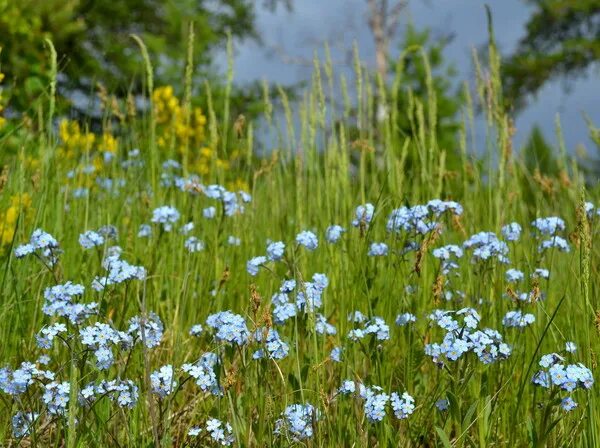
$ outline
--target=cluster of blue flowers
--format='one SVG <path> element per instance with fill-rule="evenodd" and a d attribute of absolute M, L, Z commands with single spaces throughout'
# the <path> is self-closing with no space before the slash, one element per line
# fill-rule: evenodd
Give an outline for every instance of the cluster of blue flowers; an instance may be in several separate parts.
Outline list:
<path fill-rule="evenodd" d="M 150 377 L 152 392 L 157 395 L 161 398 L 165 398 L 173 392 L 177 386 L 177 382 L 174 378 L 174 370 L 172 365 L 165 365 L 158 370 L 153 372 Z"/>
<path fill-rule="evenodd" d="M 122 249 L 116 245 L 108 249 L 107 254 L 102 263 L 103 268 L 108 272 L 106 276 L 96 276 L 92 282 L 92 288 L 97 291 L 101 291 L 108 286 L 114 285 L 134 280 L 144 280 L 147 274 L 145 267 L 132 265 L 121 258 Z"/>
<path fill-rule="evenodd" d="M 510 346 L 504 342 L 501 334 L 495 330 L 487 328 L 483 330 L 477 330 L 480 320 L 479 314 L 473 308 L 464 308 L 457 311 L 434 310 L 429 316 L 430 321 L 446 331 L 442 343 L 433 343 L 425 345 L 425 353 L 432 358 L 435 363 L 441 366 L 447 361 L 455 361 L 468 352 L 473 352 L 484 365 L 508 358 L 512 350 Z"/>
<path fill-rule="evenodd" d="M 1 368 L 0 371 L 0 390 L 9 395 L 16 396 L 23 394 L 28 390 L 29 386 L 36 384 L 38 382 L 42 382 L 46 380 L 53 381 L 55 378 L 55 374 L 48 370 L 41 370 L 35 364 L 28 362 L 23 362 L 18 369 L 14 370 L 14 371 L 7 367 Z"/>
<path fill-rule="evenodd" d="M 276 420 L 274 433 L 278 435 L 285 436 L 296 442 L 312 438 L 314 431 L 314 426 L 319 419 L 319 411 L 309 404 L 293 404 L 286 407 L 278 420 Z"/>
<path fill-rule="evenodd" d="M 303 282 L 299 285 L 294 279 L 284 280 L 278 292 L 272 296 L 273 312 L 273 322 L 280 325 L 302 312 L 312 312 L 318 310 L 322 305 L 322 296 L 329 283 L 327 276 L 320 273 L 315 273 L 310 282 Z M 326 322 L 325 318 L 317 313 L 316 318 L 319 333 L 326 333 L 331 334 L 333 331 Z"/>
<path fill-rule="evenodd" d="M 204 325 L 196 324 L 189 331 L 194 343 L 210 340 L 214 347 L 195 361 L 180 365 L 161 363 L 148 369 L 150 398 L 162 405 L 171 402 L 187 381 L 191 388 L 206 394 L 205 398 L 226 396 L 227 383 L 219 381 L 224 371 L 228 375 L 227 355 L 240 353 L 244 367 L 248 350 L 256 362 L 259 369 L 288 357 L 291 350 L 298 350 L 297 341 L 290 340 L 286 322 L 295 321 L 294 331 L 319 335 L 330 354 L 324 361 L 338 363 L 355 356 L 358 349 L 367 346 L 381 352 L 385 350 L 383 342 L 393 338 L 392 330 L 375 306 L 364 313 L 357 310 L 350 313 L 338 334 L 336 311 L 323 306 L 329 278 L 320 272 L 304 277 L 295 265 L 297 256 L 308 257 L 319 248 L 319 236 L 311 230 L 302 230 L 292 241 L 268 240 L 264 254 L 246 261 L 246 270 L 251 277 L 266 271 L 275 276 L 285 268 L 285 276 L 273 295 L 264 316 L 254 322 L 231 310 L 218 311 L 208 315 Z M 140 315 L 100 321 L 104 309 L 96 302 L 83 302 L 87 287 L 70 281 L 60 284 L 45 288 L 42 310 L 51 319 L 36 335 L 37 348 L 58 353 L 58 345 L 77 345 L 87 368 L 93 368 L 92 381 L 77 391 L 77 404 L 89 408 L 105 397 L 125 410 L 134 408 L 139 400 L 140 388 L 133 380 L 122 377 L 121 365 L 127 364 L 137 345 L 144 351 L 160 346 L 165 329 L 159 315 L 144 310 Z M 339 243 L 346 233 L 360 232 L 370 257 L 386 257 L 397 253 L 397 240 L 405 244 L 398 255 L 409 256 L 411 251 L 429 247 L 423 243 L 443 232 L 445 216 L 456 219 L 464 213 L 460 203 L 435 199 L 421 205 L 398 207 L 386 219 L 386 241 L 372 241 L 366 230 L 375 225 L 376 207 L 370 203 L 357 206 L 348 230 L 337 224 L 328 225 L 323 240 L 330 244 Z M 481 316 L 475 308 L 465 307 L 457 310 L 435 309 L 427 316 L 430 324 L 427 330 L 433 338 L 441 336 L 441 342 L 425 343 L 424 351 L 440 368 L 470 355 L 485 365 L 505 360 L 512 354 L 512 348 L 498 331 L 488 328 L 479 329 Z M 501 232 L 478 232 L 461 243 L 442 245 L 431 250 L 446 300 L 483 302 L 452 287 L 461 278 L 461 262 L 466 253 L 481 272 L 495 263 L 510 264 L 509 254 L 523 233 L 522 225 L 512 222 L 502 227 Z M 0 390 L 24 403 L 19 397 L 35 386 L 40 391 L 46 412 L 54 418 L 66 417 L 70 406 L 72 385 L 59 368 L 54 372 L 43 368 L 51 359 L 44 353 L 35 363 L 24 362 L 15 370 L 0 368 Z M 96 294 L 100 303 L 123 283 L 147 279 L 147 269 L 129 263 L 122 258 L 123 250 L 109 240 L 117 240 L 118 232 L 112 225 L 81 233 L 79 243 L 84 250 L 95 248 L 106 275 L 95 276 L 87 294 Z M 252 198 L 245 192 L 231 192 L 219 185 L 202 185 L 198 177 L 183 178 L 171 173 L 181 168 L 176 162 L 168 161 L 161 179 L 163 185 L 216 201 L 216 205 L 201 208 L 203 217 L 208 220 L 241 214 Z M 390 409 L 398 420 L 406 419 L 417 410 L 415 399 L 407 392 L 400 393 L 346 379 L 333 396 L 350 395 L 361 401 L 366 419 L 372 423 L 383 421 Z M 566 364 L 563 355 L 555 353 L 541 357 L 539 371 L 533 376 L 533 383 L 544 388 L 557 388 L 570 394 L 577 389 L 590 389 L 594 381 L 591 371 L 581 364 Z M 153 209 L 149 224 L 142 224 L 137 233 L 138 237 L 181 238 L 185 250 L 193 254 L 204 250 L 206 244 L 195 234 L 193 221 L 181 225 L 182 215 L 175 207 L 166 205 Z M 503 327 L 522 329 L 535 323 L 537 316 L 524 310 L 541 293 L 512 291 L 528 282 L 526 272 L 537 289 L 541 279 L 548 279 L 551 273 L 542 267 L 531 271 L 504 266 L 500 272 L 519 308 L 507 312 L 502 320 Z M 318 408 L 310 404 L 293 404 L 286 407 L 275 422 L 274 434 L 294 443 L 312 438 L 321 415 Z M 55 267 L 61 250 L 55 238 L 38 228 L 28 242 L 14 250 L 17 258 L 33 255 L 50 268 Z M 537 218 L 531 224 L 535 238 L 539 238 L 539 262 L 547 249 L 569 250 L 568 242 L 559 235 L 566 227 L 562 218 Z M 231 424 L 210 417 L 204 426 L 193 426 L 187 433 L 200 444 L 213 443 L 229 447 L 235 442 Z M 12 419 L 13 436 L 26 437 L 40 418 L 39 408 L 17 410 Z M 423 321 L 411 312 L 401 312 L 396 316 L 394 333 L 409 334 Z M 568 411 L 578 406 L 570 395 L 562 399 L 561 406 Z M 222 243 L 238 247 L 242 240 L 230 234 Z M 441 398 L 434 404 L 441 412 L 449 408 L 449 399 Z M 406 286 L 406 296 L 422 291 L 419 286 Z M 567 342 L 565 352 L 576 353 L 575 343 Z M 373 259 L 368 266 L 377 265 L 381 260 Z M 591 214 L 595 209 L 591 205 L 585 209 Z"/>
<path fill-rule="evenodd" d="M 32 234 L 28 243 L 20 245 L 15 249 L 15 258 L 21 258 L 33 254 L 39 257 L 44 262 L 51 266 L 53 266 L 58 260 L 58 256 L 61 252 L 57 240 L 50 234 L 40 229 L 36 229 Z"/>
<path fill-rule="evenodd" d="M 80 324 L 85 320 L 98 312 L 98 304 L 95 302 L 84 304 L 74 302 L 75 298 L 84 294 L 85 289 L 83 285 L 73 283 L 69 281 L 64 284 L 61 284 L 46 288 L 44 292 L 44 303 L 42 309 L 45 314 L 51 317 L 66 317 L 73 324 Z"/>
<path fill-rule="evenodd" d="M 217 419 L 211 418 L 206 421 L 205 430 L 211 442 L 223 446 L 230 446 L 235 442 L 235 438 L 233 434 L 233 429 L 229 423 L 222 424 L 224 423 Z M 202 433 L 203 429 L 197 426 L 192 428 L 188 431 L 188 435 L 192 437 L 197 437 Z"/>
<path fill-rule="evenodd" d="M 245 319 L 241 315 L 235 314 L 230 311 L 224 311 L 209 315 L 206 321 L 206 325 L 216 330 L 215 339 L 222 342 L 226 342 L 232 344 L 236 344 L 240 346 L 246 344 L 250 335 Z"/>
<path fill-rule="evenodd" d="M 263 329 L 257 329 L 254 335 L 255 341 L 264 344 L 264 347 L 254 352 L 253 357 L 255 359 L 259 359 L 268 358 L 278 360 L 285 358 L 289 352 L 289 345 L 283 341 L 281 339 L 277 330 L 270 328 L 265 328 Z"/>
<path fill-rule="evenodd" d="M 81 389 L 78 399 L 79 403 L 83 406 L 92 406 L 98 400 L 104 397 L 108 397 L 112 402 L 116 402 L 120 408 L 131 409 L 135 407 L 139 398 L 139 391 L 138 387 L 133 381 L 128 379 L 124 380 L 115 379 L 109 381 L 103 380 L 98 383 L 90 383 Z"/>
<path fill-rule="evenodd" d="M 406 419 L 415 411 L 415 400 L 407 391 L 401 395 L 395 392 L 388 394 L 380 386 L 374 386 L 368 387 L 361 383 L 358 383 L 351 380 L 344 380 L 337 392 L 342 395 L 352 395 L 363 400 L 365 415 L 370 422 L 380 422 L 385 418 L 387 411 L 388 404 L 391 404 L 394 414 L 397 419 Z"/>
<path fill-rule="evenodd" d="M 544 218 L 538 218 L 531 223 L 540 238 L 547 237 L 547 238 L 541 241 L 538 247 L 540 253 L 552 248 L 556 248 L 560 251 L 565 252 L 570 252 L 570 247 L 568 243 L 565 239 L 558 235 L 558 233 L 565 230 L 565 223 L 561 218 L 555 217 L 548 217 Z"/>
<path fill-rule="evenodd" d="M 182 370 L 193 378 L 202 391 L 210 393 L 217 396 L 222 394 L 222 390 L 218 383 L 217 377 L 215 370 L 218 364 L 218 359 L 217 355 L 211 352 L 207 352 L 197 362 L 192 364 L 188 363 L 182 365 Z"/>
<path fill-rule="evenodd" d="M 539 362 L 540 370 L 535 373 L 532 380 L 535 385 L 548 389 L 554 387 L 558 388 L 569 393 L 573 393 L 577 388 L 588 390 L 593 386 L 594 379 L 591 371 L 581 363 L 573 364 L 565 364 L 565 358 L 557 353 L 551 353 L 542 356 Z M 570 395 L 562 400 L 561 405 L 565 411 L 569 411 L 575 408 L 577 404 Z"/>
<path fill-rule="evenodd" d="M 102 246 L 105 242 L 104 237 L 99 233 L 95 231 L 87 231 L 79 236 L 79 242 L 81 246 L 85 249 L 90 249 L 97 246 Z"/>
<path fill-rule="evenodd" d="M 373 335 L 377 341 L 385 341 L 390 339 L 390 329 L 382 317 L 375 316 L 369 319 L 359 311 L 356 311 L 348 316 L 348 321 L 359 325 L 359 328 L 352 329 L 348 333 L 348 338 L 354 341 L 362 339 L 368 335 Z"/>
<path fill-rule="evenodd" d="M 426 204 L 409 207 L 404 206 L 393 210 L 388 218 L 386 229 L 390 232 L 405 232 L 408 234 L 419 235 L 423 236 L 431 232 L 441 224 L 437 221 L 443 214 L 448 213 L 459 217 L 464 212 L 461 205 L 452 201 L 443 201 L 435 199 L 430 201 Z"/>
<path fill-rule="evenodd" d="M 480 232 L 474 235 L 473 235 L 463 243 L 463 248 L 472 250 L 472 262 L 484 262 L 495 259 L 501 263 L 509 263 L 507 256 L 509 252 L 509 246 L 493 232 Z"/>
<path fill-rule="evenodd" d="M 507 312 L 503 319 L 502 323 L 506 327 L 513 327 L 522 328 L 532 324 L 535 322 L 535 316 L 530 313 L 523 313 L 519 310 Z"/>

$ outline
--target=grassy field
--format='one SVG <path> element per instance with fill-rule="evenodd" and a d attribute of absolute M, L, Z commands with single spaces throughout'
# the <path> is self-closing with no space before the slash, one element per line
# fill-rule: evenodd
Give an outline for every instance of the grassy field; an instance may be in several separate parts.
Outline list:
<path fill-rule="evenodd" d="M 360 62 L 352 85 L 333 76 L 330 63 L 317 63 L 313 83 L 297 103 L 290 103 L 283 92 L 271 99 L 266 88 L 260 140 L 252 124 L 230 116 L 228 99 L 201 112 L 192 110 L 188 99 L 174 100 L 169 88 L 153 89 L 153 108 L 142 116 L 120 118 L 115 110 L 104 108 L 103 130 L 92 133 L 83 124 L 63 123 L 58 132 L 53 125 L 53 91 L 38 119 L 42 126 L 22 137 L 18 156 L 10 159 L 1 177 L 2 235 L 0 326 L 0 439 L 3 446 L 131 447 L 152 446 L 500 446 L 600 446 L 598 387 L 592 384 L 599 350 L 598 249 L 595 245 L 600 217 L 600 198 L 565 151 L 557 156 L 560 175 L 528 170 L 511 146 L 512 122 L 503 109 L 493 51 L 471 91 L 455 148 L 440 148 L 436 139 L 436 98 L 431 91 L 404 111 L 391 108 L 402 83 L 399 77 L 389 89 L 367 74 Z M 480 109 L 485 118 L 484 136 L 474 136 L 473 111 Z M 399 113 L 407 116 L 414 131 L 408 136 L 395 128 Z"/>

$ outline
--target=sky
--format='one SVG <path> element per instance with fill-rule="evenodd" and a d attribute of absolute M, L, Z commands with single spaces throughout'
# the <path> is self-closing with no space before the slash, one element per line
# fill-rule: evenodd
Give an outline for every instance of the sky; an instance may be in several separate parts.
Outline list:
<path fill-rule="evenodd" d="M 358 45 L 362 59 L 374 67 L 374 45 L 366 21 L 367 13 L 366 0 L 295 0 L 293 10 L 289 12 L 280 7 L 275 13 L 259 10 L 257 18 L 257 28 L 262 34 L 262 45 L 252 41 L 237 43 L 235 57 L 235 79 L 241 83 L 265 79 L 271 83 L 290 84 L 310 79 L 312 56 L 315 50 L 322 52 L 324 42 L 329 42 L 337 72 L 351 69 L 348 63 L 348 55 L 354 41 Z M 402 20 L 402 27 L 410 21 L 418 28 L 429 28 L 437 35 L 451 34 L 453 38 L 445 53 L 447 61 L 453 63 L 459 73 L 458 78 L 472 81 L 473 71 L 471 60 L 472 49 L 484 45 L 487 40 L 487 25 L 484 4 L 489 3 L 492 10 L 498 45 L 503 54 L 510 54 L 525 32 L 525 24 L 532 9 L 522 0 L 411 0 Z M 562 81 L 549 82 L 515 119 L 517 131 L 515 137 L 517 148 L 525 141 L 532 127 L 537 123 L 551 143 L 555 143 L 554 125 L 556 114 L 560 115 L 567 148 L 572 154 L 581 143 L 591 152 L 595 151 L 590 142 L 583 115 L 584 111 L 600 126 L 600 104 L 593 93 L 598 91 L 599 81 L 593 75 L 586 79 L 576 80 L 566 92 Z"/>

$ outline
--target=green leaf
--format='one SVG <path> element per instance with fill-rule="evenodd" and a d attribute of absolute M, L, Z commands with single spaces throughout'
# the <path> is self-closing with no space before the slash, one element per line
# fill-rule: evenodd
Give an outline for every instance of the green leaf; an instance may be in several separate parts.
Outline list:
<path fill-rule="evenodd" d="M 452 448 L 452 445 L 449 438 L 443 429 L 435 425 L 435 429 L 437 434 L 445 448 Z"/>

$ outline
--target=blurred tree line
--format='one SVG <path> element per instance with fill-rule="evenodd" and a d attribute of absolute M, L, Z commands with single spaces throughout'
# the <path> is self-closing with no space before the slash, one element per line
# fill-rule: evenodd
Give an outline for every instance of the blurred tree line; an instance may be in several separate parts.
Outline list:
<path fill-rule="evenodd" d="M 46 93 L 49 82 L 49 57 L 43 39 L 50 38 L 57 49 L 59 68 L 58 89 L 62 97 L 85 98 L 94 95 L 99 82 L 107 92 L 121 96 L 140 94 L 144 77 L 141 55 L 129 35 L 138 34 L 147 45 L 156 73 L 156 85 L 172 84 L 181 86 L 184 70 L 189 24 L 195 23 L 194 57 L 196 77 L 211 79 L 217 97 L 221 78 L 211 63 L 217 50 L 222 49 L 229 34 L 234 40 L 253 39 L 260 40 L 260 31 L 256 27 L 256 14 L 259 8 L 293 7 L 293 0 L 0 0 L 0 69 L 5 75 L 4 85 L 11 111 L 22 112 L 35 108 L 35 100 Z M 513 54 L 503 61 L 503 96 L 507 107 L 516 113 L 549 81 L 559 78 L 568 80 L 586 73 L 600 58 L 600 0 L 522 0 L 532 5 L 532 13 L 526 25 L 526 33 Z M 365 24 L 371 31 L 376 50 L 376 72 L 388 81 L 395 76 L 397 56 L 407 49 L 417 47 L 423 50 L 405 53 L 402 92 L 395 107 L 403 111 L 410 107 L 409 94 L 419 98 L 426 108 L 426 73 L 431 70 L 439 117 L 436 131 L 440 148 L 452 152 L 455 148 L 464 100 L 456 83 L 454 68 L 444 60 L 444 49 L 451 39 L 448 35 L 435 37 L 428 31 L 406 26 L 404 35 L 398 36 L 399 20 L 409 0 L 365 0 L 367 15 Z M 258 86 L 233 89 L 233 108 L 255 110 L 261 94 Z M 540 144 L 541 134 L 535 129 L 529 142 L 538 142 L 532 155 L 539 159 L 546 158 L 541 152 L 553 150 L 548 144 Z M 410 136 L 412 130 L 405 114 L 399 114 L 398 131 Z M 78 109 L 74 100 L 64 110 Z M 87 110 L 78 110 L 84 116 Z M 429 59 L 426 65 L 423 54 Z"/>
<path fill-rule="evenodd" d="M 143 63 L 138 50 L 130 35 L 139 35 L 145 42 L 156 69 L 157 84 L 182 83 L 189 26 L 193 22 L 195 29 L 194 56 L 197 74 L 216 77 L 210 62 L 216 51 L 225 45 L 229 32 L 235 40 L 260 38 L 255 22 L 257 8 L 275 8 L 280 4 L 289 7 L 289 0 L 172 0 L 0 0 L 0 24 L 1 68 L 5 76 L 5 84 L 9 91 L 11 108 L 20 111 L 26 110 L 45 90 L 49 82 L 49 55 L 43 39 L 51 39 L 58 54 L 59 73 L 58 84 L 59 92 L 89 94 L 94 92 L 97 82 L 101 82 L 106 90 L 114 94 L 140 93 L 142 86 Z"/>

